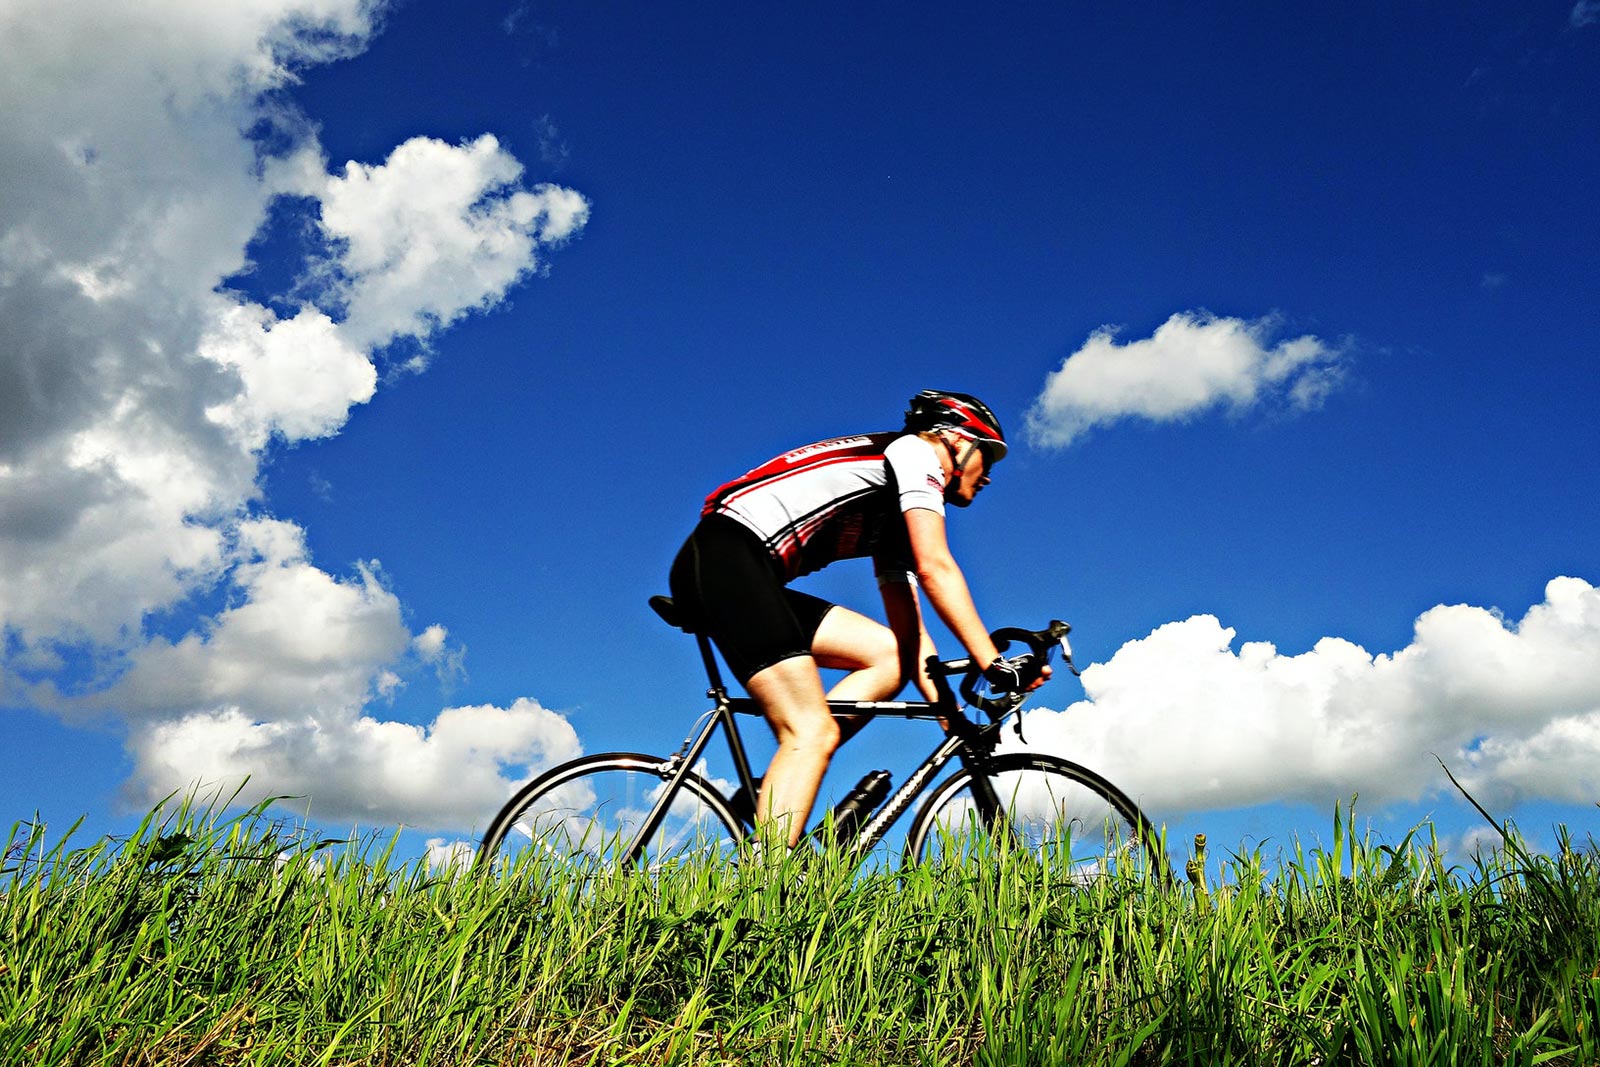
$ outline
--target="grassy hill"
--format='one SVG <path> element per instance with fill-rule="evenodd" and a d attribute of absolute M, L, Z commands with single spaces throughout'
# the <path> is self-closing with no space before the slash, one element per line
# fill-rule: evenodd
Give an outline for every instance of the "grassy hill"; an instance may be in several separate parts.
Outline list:
<path fill-rule="evenodd" d="M 131 840 L 49 848 L 35 827 L 13 829 L 0 882 L 0 1064 L 37 1065 L 734 1064 L 1600 1064 L 1600 859 L 1591 840 L 1545 858 L 1507 849 L 1467 866 L 1447 867 L 1420 831 L 1394 849 L 1352 836 L 1337 813 L 1331 849 L 1230 857 L 1206 870 L 1211 890 L 1112 877 L 1077 885 L 1034 856 L 992 853 L 959 865 L 854 872 L 816 853 L 753 869 L 724 865 L 591 877 L 536 863 L 492 878 L 398 861 L 383 842 L 319 843 L 256 812 L 228 820 L 184 809 L 153 815 Z"/>

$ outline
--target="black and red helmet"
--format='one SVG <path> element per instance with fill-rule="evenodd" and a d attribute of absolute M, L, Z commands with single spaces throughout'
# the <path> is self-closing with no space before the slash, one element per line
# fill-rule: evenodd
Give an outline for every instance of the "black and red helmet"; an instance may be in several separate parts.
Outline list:
<path fill-rule="evenodd" d="M 969 394 L 934 390 L 924 390 L 911 399 L 905 418 L 905 431 L 921 432 L 939 429 L 947 429 L 977 442 L 989 455 L 989 461 L 993 463 L 1004 457 L 1008 448 L 998 419 L 987 405 Z"/>

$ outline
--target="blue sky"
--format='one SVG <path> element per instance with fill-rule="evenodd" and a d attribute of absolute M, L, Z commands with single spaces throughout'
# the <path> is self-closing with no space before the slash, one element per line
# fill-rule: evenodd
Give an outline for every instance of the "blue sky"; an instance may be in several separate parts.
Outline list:
<path fill-rule="evenodd" d="M 811 7 L 264 0 L 218 13 L 192 3 L 0 1 L 0 719 L 0 816 L 114 831 L 169 791 L 250 776 L 249 795 L 287 793 L 327 825 L 412 826 L 416 842 L 469 839 L 518 780 L 576 751 L 673 749 L 703 702 L 694 649 L 646 609 L 707 490 L 780 450 L 825 436 L 895 426 L 908 396 L 926 386 L 974 392 L 996 408 L 1016 446 L 977 506 L 952 519 L 952 541 L 991 626 L 1070 619 L 1085 676 L 1040 691 L 1027 736 L 1106 771 L 1179 836 L 1200 828 L 1228 846 L 1327 833 L 1333 804 L 1356 794 L 1376 829 L 1395 838 L 1424 816 L 1454 845 L 1480 832 L 1432 754 L 1535 836 L 1600 826 L 1600 491 L 1594 399 L 1600 311 L 1600 5 L 1070 5 Z M 880 723 L 844 752 L 829 790 L 932 740 L 923 726 Z M 864 610 L 876 607 L 868 565 L 840 564 L 805 587 Z"/>

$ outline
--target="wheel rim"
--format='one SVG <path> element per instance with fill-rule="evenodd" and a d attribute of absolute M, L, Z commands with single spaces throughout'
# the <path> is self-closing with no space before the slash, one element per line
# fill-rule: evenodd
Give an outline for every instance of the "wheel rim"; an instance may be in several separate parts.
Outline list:
<path fill-rule="evenodd" d="M 622 865 L 625 851 L 666 785 L 660 774 L 650 766 L 615 764 L 587 769 L 549 783 L 510 819 L 496 851 L 496 860 L 512 865 L 527 862 L 555 863 L 566 866 L 613 867 Z M 694 861 L 715 861 L 731 857 L 736 850 L 736 835 L 726 818 L 695 779 L 686 779 L 658 828 L 645 845 L 637 865 L 648 870 Z"/>
<path fill-rule="evenodd" d="M 969 777 L 953 780 L 947 791 L 938 796 L 918 849 L 923 862 L 961 862 L 977 858 L 990 858 L 998 851 L 1026 853 L 1076 881 L 1089 882 L 1113 873 L 1143 875 L 1152 865 L 1139 816 L 1123 810 L 1094 785 L 1067 774 L 1051 764 L 1009 766 L 988 778 L 1007 815 L 1000 833 L 984 826 Z"/>

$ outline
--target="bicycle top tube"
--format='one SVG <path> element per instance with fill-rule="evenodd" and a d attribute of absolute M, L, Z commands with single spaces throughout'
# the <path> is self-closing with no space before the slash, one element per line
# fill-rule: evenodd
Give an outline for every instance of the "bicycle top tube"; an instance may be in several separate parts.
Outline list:
<path fill-rule="evenodd" d="M 880 715 L 893 718 L 941 720 L 959 711 L 954 705 L 941 702 L 892 700 L 888 701 L 829 700 L 828 705 L 833 715 L 843 717 L 863 714 Z M 728 697 L 726 701 L 729 710 L 737 714 L 760 715 L 762 711 L 753 697 Z"/>
<path fill-rule="evenodd" d="M 1023 691 L 982 693 L 982 667 L 967 656 L 942 661 L 930 656 L 925 667 L 938 695 L 935 701 L 828 701 L 835 716 L 869 713 L 908 718 L 948 719 L 961 715 L 962 704 L 984 711 L 993 722 L 1019 708 L 1024 695 Z M 1071 626 L 1056 619 L 1037 632 L 1011 627 L 996 630 L 991 636 L 1002 652 L 1014 641 L 1026 645 L 1027 652 L 1012 661 L 1020 666 L 1024 684 L 1039 676 L 1056 653 L 1063 655 L 1067 668 L 1076 675 L 1067 638 Z M 649 604 L 666 623 L 696 637 L 710 686 L 709 695 L 735 712 L 758 715 L 759 709 L 752 698 L 728 696 L 707 634 L 691 628 L 669 596 L 651 596 Z M 960 701 L 949 679 L 960 676 Z"/>

